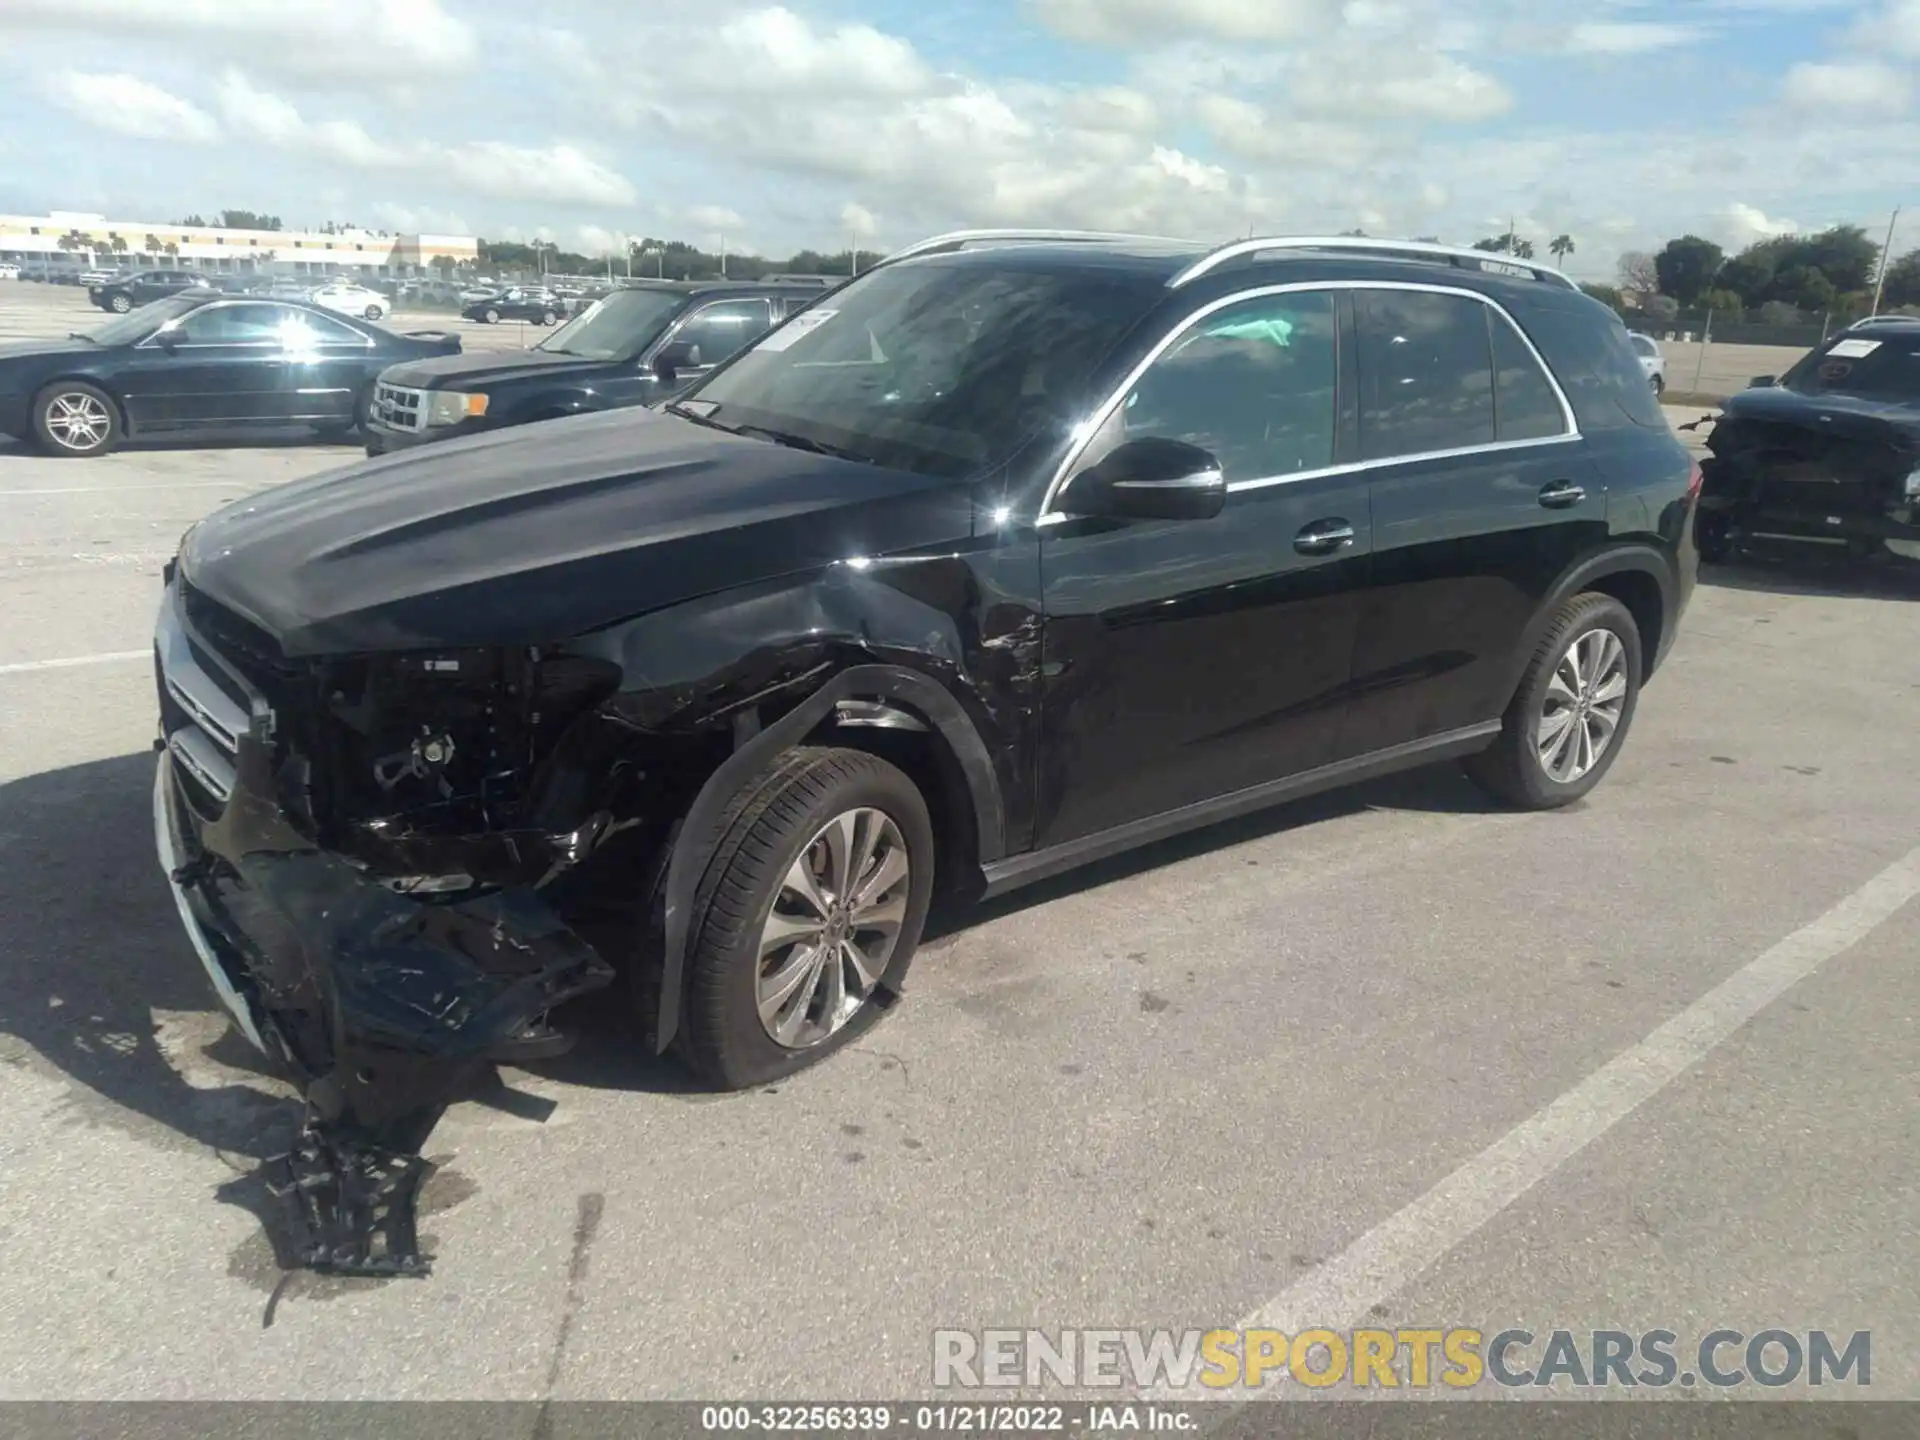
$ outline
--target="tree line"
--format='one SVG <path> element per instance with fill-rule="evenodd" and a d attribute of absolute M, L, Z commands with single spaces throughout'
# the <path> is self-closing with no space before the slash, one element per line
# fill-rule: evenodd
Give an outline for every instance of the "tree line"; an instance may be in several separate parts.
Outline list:
<path fill-rule="evenodd" d="M 604 274 L 611 264 L 615 274 L 695 280 L 725 278 L 755 280 L 774 273 L 841 275 L 868 268 L 885 257 L 879 252 L 861 250 L 857 255 L 847 250 L 828 253 L 805 249 L 781 260 L 740 252 L 709 252 L 686 242 L 648 237 L 632 242 L 622 256 L 589 256 L 563 249 L 548 240 L 523 243 L 482 240 L 477 241 L 478 268 L 489 271 L 570 274 Z"/>
<path fill-rule="evenodd" d="M 1588 291 L 1617 306 L 1629 299 L 1645 311 L 1707 310 L 1722 318 L 1789 322 L 1829 312 L 1838 320 L 1859 317 L 1872 310 L 1882 248 L 1859 226 L 1837 225 L 1813 234 L 1788 234 L 1758 241 L 1730 256 L 1715 242 L 1690 233 L 1670 240 L 1658 252 L 1628 252 L 1619 259 L 1618 287 L 1587 286 Z M 1880 308 L 1887 311 L 1920 307 L 1920 249 L 1895 260 L 1886 270 Z"/>

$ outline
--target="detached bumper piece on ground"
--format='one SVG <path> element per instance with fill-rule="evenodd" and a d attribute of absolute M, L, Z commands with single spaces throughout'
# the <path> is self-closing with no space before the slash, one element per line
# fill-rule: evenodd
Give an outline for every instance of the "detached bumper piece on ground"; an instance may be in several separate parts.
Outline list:
<path fill-rule="evenodd" d="M 303 1134 L 291 1152 L 268 1164 L 268 1187 L 294 1202 L 290 1218 L 301 1233 L 275 1248 L 318 1270 L 359 1275 L 425 1274 L 430 1261 L 419 1250 L 413 1210 L 429 1167 L 418 1152 L 447 1103 L 469 1091 L 494 1062 L 544 1057 L 564 1051 L 567 1039 L 545 1023 L 553 1007 L 609 983 L 613 971 L 528 888 L 500 888 L 468 897 L 408 893 L 317 847 L 280 804 L 284 771 L 265 736 L 275 714 L 263 694 L 245 692 L 241 675 L 213 677 L 218 655 L 188 628 L 171 590 L 155 634 L 163 736 L 154 796 L 156 842 L 184 927 L 223 1005 L 249 1040 L 299 1078 L 308 1108 Z M 530 844 L 532 863 L 550 865 Z"/>
<path fill-rule="evenodd" d="M 421 1156 L 352 1142 L 331 1134 L 326 1126 L 309 1125 L 292 1151 L 267 1161 L 265 1178 L 269 1193 L 291 1203 L 289 1217 L 295 1236 L 290 1247 L 294 1262 L 322 1273 L 379 1278 L 428 1275 L 433 1258 L 420 1251 L 416 1219 L 419 1190 L 432 1167 Z"/>

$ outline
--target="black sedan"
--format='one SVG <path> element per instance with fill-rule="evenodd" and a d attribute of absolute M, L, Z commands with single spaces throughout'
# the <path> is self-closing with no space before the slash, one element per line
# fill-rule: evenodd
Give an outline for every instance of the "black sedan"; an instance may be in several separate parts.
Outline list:
<path fill-rule="evenodd" d="M 551 325 L 568 314 L 569 306 L 565 299 L 548 290 L 514 288 L 470 303 L 462 309 L 462 317 L 491 324 L 510 319 L 530 320 L 540 324 Z"/>
<path fill-rule="evenodd" d="M 154 303 L 66 339 L 0 346 L 0 433 L 37 441 L 53 455 L 104 455 L 124 438 L 206 431 L 251 431 L 295 425 L 310 425 L 324 435 L 345 436 L 363 424 L 374 378 L 391 364 L 460 352 L 459 337 L 437 331 L 404 335 L 297 301 L 248 299 L 198 291 Z"/>
<path fill-rule="evenodd" d="M 204 278 L 194 272 L 178 269 L 158 269 L 131 273 L 89 287 L 89 301 L 99 308 L 123 315 L 154 301 L 180 295 L 193 289 L 211 289 Z"/>

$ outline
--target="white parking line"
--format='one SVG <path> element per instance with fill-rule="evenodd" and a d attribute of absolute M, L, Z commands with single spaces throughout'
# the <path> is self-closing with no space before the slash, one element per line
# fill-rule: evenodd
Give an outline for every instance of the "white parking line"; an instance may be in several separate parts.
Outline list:
<path fill-rule="evenodd" d="M 5 664 L 0 664 L 0 675 L 151 659 L 151 649 L 119 652 L 107 652 L 89 655 Z"/>
<path fill-rule="evenodd" d="M 1308 1328 L 1344 1328 L 1360 1323 L 1371 1307 L 1392 1297 L 1498 1214 L 1677 1078 L 1794 985 L 1869 934 L 1920 892 L 1920 847 L 1916 847 L 1810 923 L 1781 940 L 1568 1092 L 1551 1102 L 1348 1248 L 1238 1322 L 1241 1329 L 1275 1329 L 1291 1337 Z M 1185 1389 L 1162 1388 L 1155 1397 L 1191 1399 L 1228 1395 L 1193 1383 Z"/>
<path fill-rule="evenodd" d="M 0 489 L 0 499 L 15 497 L 99 493 L 137 493 L 150 494 L 172 489 L 199 488 L 243 489 L 246 481 L 206 481 L 200 482 L 165 480 L 158 480 L 150 485 L 86 486 L 70 487 L 22 489 Z"/>

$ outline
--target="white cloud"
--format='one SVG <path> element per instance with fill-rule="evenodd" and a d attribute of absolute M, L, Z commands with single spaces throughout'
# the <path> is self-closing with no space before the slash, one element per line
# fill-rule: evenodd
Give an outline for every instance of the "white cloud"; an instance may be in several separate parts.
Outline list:
<path fill-rule="evenodd" d="M 1231 41 L 1289 41 L 1335 23 L 1341 14 L 1339 0 L 1031 0 L 1045 25 L 1066 37 L 1098 43 L 1132 45 L 1158 36 L 1203 35 Z"/>
<path fill-rule="evenodd" d="M 877 234 L 878 224 L 876 216 L 864 206 L 851 201 L 843 205 L 839 213 L 839 223 L 841 230 L 858 241 L 869 241 Z"/>
<path fill-rule="evenodd" d="M 207 144 L 219 138 L 220 130 L 214 118 L 189 102 L 149 82 L 128 74 L 104 74 L 64 71 L 53 76 L 48 85 L 49 95 L 56 103 L 97 128 L 127 137 Z"/>
<path fill-rule="evenodd" d="M 1064 113 L 1069 122 L 1091 131 L 1108 131 L 1120 134 L 1137 135 L 1149 134 L 1158 126 L 1161 117 L 1153 100 L 1138 90 L 1122 86 L 1102 86 L 1071 92 L 1064 99 Z"/>
<path fill-rule="evenodd" d="M 404 79 L 466 71 L 476 60 L 479 46 L 472 27 L 448 14 L 439 0 L 5 0 L 0 6 L 8 28 L 69 31 L 96 43 L 107 37 L 178 46 L 201 58 L 209 48 L 267 71 L 313 78 Z"/>
<path fill-rule="evenodd" d="M 1733 248 L 1742 248 L 1757 241 L 1800 232 L 1802 227 L 1794 220 L 1769 217 L 1757 207 L 1736 201 L 1729 206 L 1726 213 L 1727 225 L 1723 232 L 1731 240 Z"/>
<path fill-rule="evenodd" d="M 373 171 L 398 171 L 452 185 L 471 193 L 509 200 L 627 206 L 637 199 L 634 188 L 626 178 L 568 143 L 533 148 L 496 141 L 467 141 L 453 145 L 426 141 L 392 142 L 378 140 L 356 122 L 339 120 L 311 121 L 286 98 L 262 90 L 239 73 L 229 71 L 217 89 L 219 107 L 231 134 L 349 168 Z"/>
<path fill-rule="evenodd" d="M 1316 66 L 1299 76 L 1289 99 L 1304 112 L 1345 117 L 1376 115 L 1456 122 L 1487 120 L 1508 112 L 1514 97 L 1499 81 L 1448 56 L 1415 56 L 1399 60 L 1383 57 L 1368 70 Z"/>
<path fill-rule="evenodd" d="M 796 13 L 779 5 L 742 14 L 720 25 L 716 34 L 717 47 L 740 66 L 736 80 L 791 98 L 810 92 L 882 96 L 919 94 L 933 79 L 932 73 L 908 42 L 861 24 L 844 25 L 830 31 L 817 30 Z"/>
<path fill-rule="evenodd" d="M 1857 24 L 1850 38 L 1854 43 L 1866 48 L 1907 58 L 1920 58 L 1920 0 L 1889 0 L 1878 11 L 1865 17 Z"/>
<path fill-rule="evenodd" d="M 1645 21 L 1598 21 L 1575 25 L 1569 34 L 1567 48 L 1574 53 L 1616 55 L 1641 54 L 1693 44 L 1709 34 L 1703 27 L 1691 24 Z"/>
<path fill-rule="evenodd" d="M 685 217 L 688 222 L 704 229 L 717 231 L 738 230 L 746 223 L 739 213 L 727 207 L 714 205 L 696 205 L 686 212 Z"/>
<path fill-rule="evenodd" d="M 1887 65 L 1869 60 L 1794 64 L 1784 79 L 1781 92 L 1789 104 L 1806 110 L 1859 112 L 1867 114 L 1892 115 L 1904 110 L 1911 97 L 1911 83 L 1904 74 Z"/>

